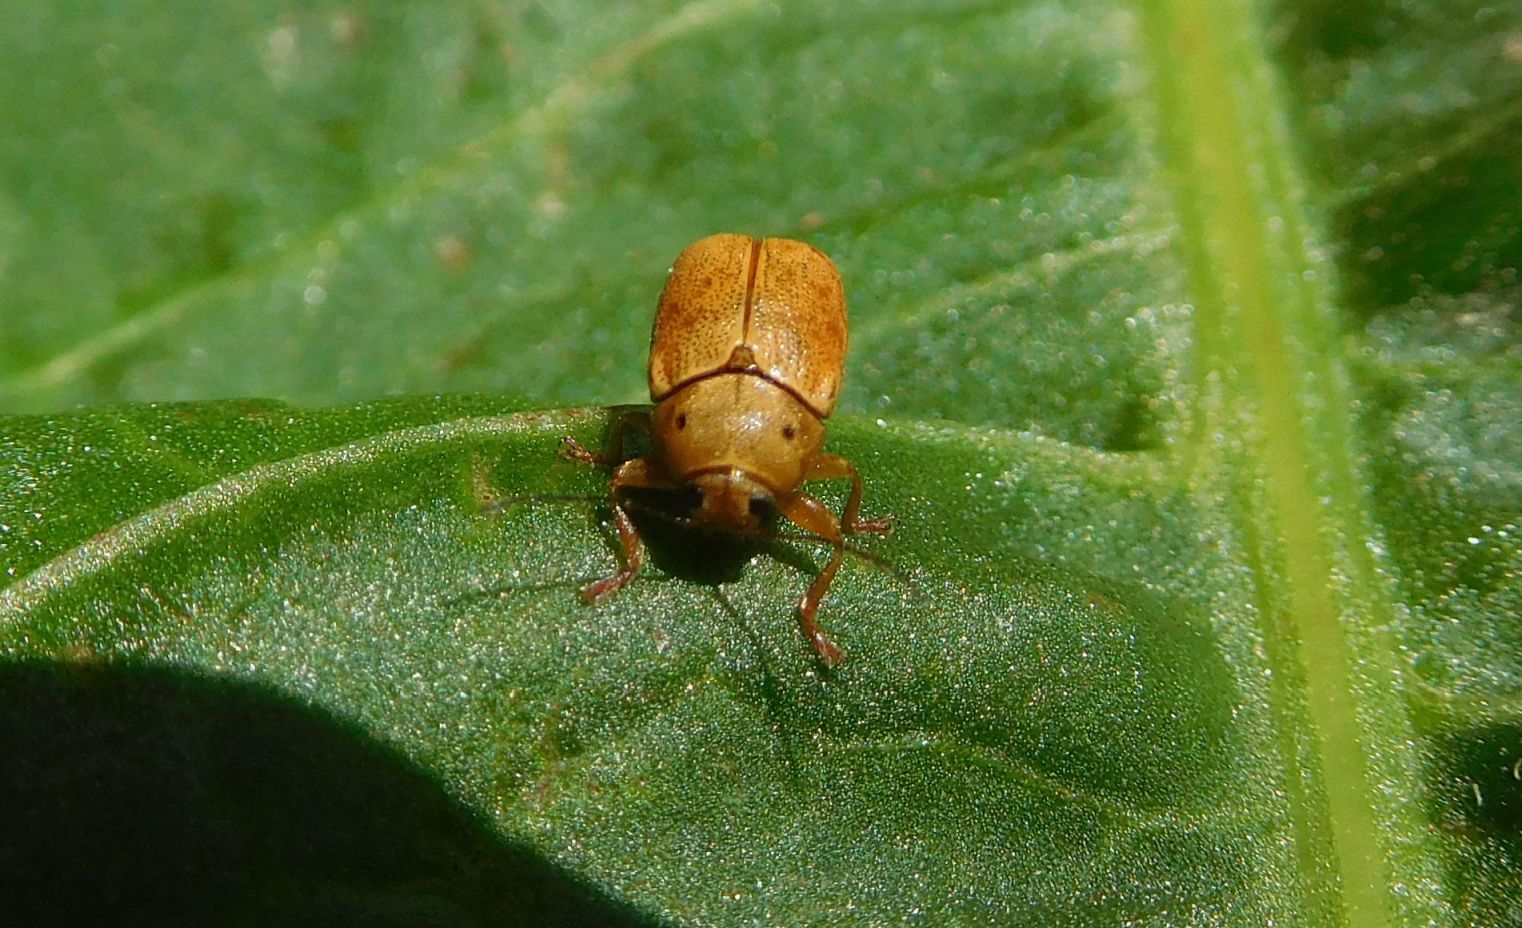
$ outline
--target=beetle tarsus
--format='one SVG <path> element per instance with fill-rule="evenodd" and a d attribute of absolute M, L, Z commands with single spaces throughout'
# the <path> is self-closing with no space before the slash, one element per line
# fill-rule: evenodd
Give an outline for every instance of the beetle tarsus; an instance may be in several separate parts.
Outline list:
<path fill-rule="evenodd" d="M 586 585 L 579 592 L 579 599 L 586 605 L 596 605 L 628 585 L 634 578 L 638 571 L 625 568 L 615 574 Z"/>
<path fill-rule="evenodd" d="M 812 643 L 820 659 L 827 665 L 836 665 L 844 659 L 844 654 L 828 637 L 818 625 L 816 615 L 823 598 L 829 589 L 840 566 L 843 552 L 843 545 L 837 529 L 832 539 L 833 547 L 831 557 L 826 566 L 809 586 L 799 604 L 799 617 L 805 637 Z M 817 501 L 808 498 L 810 504 L 829 515 Z"/>
<path fill-rule="evenodd" d="M 829 667 L 836 667 L 843 663 L 845 656 L 841 649 L 837 646 L 821 631 L 816 631 L 811 640 L 817 655 L 821 662 Z"/>
<path fill-rule="evenodd" d="M 571 460 L 603 468 L 607 467 L 607 460 L 603 455 L 586 448 L 573 438 L 569 436 L 564 436 L 561 441 L 565 455 Z"/>
<path fill-rule="evenodd" d="M 799 619 L 804 636 L 811 644 L 821 662 L 830 667 L 837 666 L 844 661 L 845 656 L 843 652 L 826 634 L 818 625 L 816 615 L 822 596 L 821 584 L 816 580 L 799 603 Z M 834 573 L 827 568 L 826 573 Z M 828 587 L 828 579 L 823 586 Z"/>
<path fill-rule="evenodd" d="M 848 534 L 871 534 L 886 535 L 891 533 L 897 521 L 897 517 L 893 515 L 884 515 L 856 521 L 855 524 L 843 525 L 843 531 Z"/>

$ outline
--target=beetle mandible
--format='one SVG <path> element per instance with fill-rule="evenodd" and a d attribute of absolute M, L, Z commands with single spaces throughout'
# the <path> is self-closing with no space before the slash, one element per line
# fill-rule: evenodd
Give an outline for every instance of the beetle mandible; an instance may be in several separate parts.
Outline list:
<path fill-rule="evenodd" d="M 683 521 L 706 530 L 751 534 L 763 532 L 779 515 L 832 546 L 831 558 L 798 603 L 802 630 L 823 662 L 836 665 L 844 655 L 817 624 L 816 613 L 841 564 L 846 534 L 889 532 L 891 518 L 862 519 L 860 510 L 863 482 L 856 468 L 844 457 L 823 452 L 824 420 L 832 414 L 841 383 L 847 339 L 844 289 L 838 272 L 829 257 L 804 242 L 721 233 L 697 241 L 677 258 L 660 298 L 652 332 L 648 375 L 654 410 L 625 413 L 614 425 L 607 458 L 565 438 L 569 455 L 580 461 L 614 467 L 610 487 L 611 509 L 622 547 L 618 571 L 585 587 L 580 594 L 587 603 L 599 602 L 632 582 L 645 560 L 644 545 L 629 514 L 626 488 L 696 491 L 697 504 Z M 841 517 L 799 486 L 812 479 L 850 479 L 851 488 Z M 648 431 L 653 449 L 647 456 L 623 460 L 624 438 L 631 427 Z"/>

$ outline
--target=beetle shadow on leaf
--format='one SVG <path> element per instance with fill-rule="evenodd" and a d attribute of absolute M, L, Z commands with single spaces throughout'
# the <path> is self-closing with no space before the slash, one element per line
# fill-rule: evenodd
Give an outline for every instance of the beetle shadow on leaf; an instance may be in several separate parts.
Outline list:
<path fill-rule="evenodd" d="M 0 661 L 0 844 L 0 896 L 10 924 L 463 925 L 654 925 L 654 920 L 557 865 L 534 847 L 505 838 L 452 795 L 457 791 L 356 726 L 265 686 L 159 667 Z"/>

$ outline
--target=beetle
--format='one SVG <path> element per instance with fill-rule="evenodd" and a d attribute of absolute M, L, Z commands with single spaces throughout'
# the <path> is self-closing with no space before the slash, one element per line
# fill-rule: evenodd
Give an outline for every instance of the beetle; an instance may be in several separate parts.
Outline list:
<path fill-rule="evenodd" d="M 889 532 L 892 518 L 861 518 L 862 477 L 848 459 L 823 451 L 826 418 L 833 412 L 841 385 L 847 340 L 844 288 L 836 266 L 821 250 L 795 240 L 720 233 L 694 242 L 676 259 L 659 300 L 651 338 L 648 375 L 653 411 L 628 411 L 614 423 L 608 457 L 589 451 L 567 436 L 566 451 L 575 460 L 612 468 L 609 500 L 621 547 L 618 571 L 581 589 L 585 603 L 598 603 L 629 584 L 644 564 L 645 547 L 630 516 L 628 488 L 695 492 L 696 505 L 679 521 L 703 530 L 743 534 L 764 534 L 780 516 L 832 546 L 831 559 L 802 596 L 798 608 L 802 631 L 824 664 L 837 665 L 845 656 L 817 624 L 816 613 L 840 566 L 847 534 Z M 799 488 L 806 480 L 849 479 L 852 483 L 843 513 L 838 518 L 823 502 Z M 623 459 L 626 433 L 633 428 L 649 433 L 651 450 L 646 456 Z"/>

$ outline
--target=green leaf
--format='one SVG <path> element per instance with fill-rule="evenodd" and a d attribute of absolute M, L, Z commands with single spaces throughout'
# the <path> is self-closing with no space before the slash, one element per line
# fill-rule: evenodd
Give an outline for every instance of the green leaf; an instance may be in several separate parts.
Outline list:
<path fill-rule="evenodd" d="M 1085 444 L 1126 449 L 1154 444 L 1173 356 L 1163 335 L 1178 291 L 1171 260 L 1140 261 L 1166 247 L 1169 217 L 1136 196 L 1151 169 L 1116 92 L 1134 30 L 1127 20 L 1041 6 L 898 4 L 780 11 L 746 0 L 492 11 L 462 5 L 447 15 L 320 6 L 285 15 L 274 5 L 196 12 L 195 38 L 134 27 L 154 14 L 119 5 L 97 21 L 59 21 L 44 5 L 20 11 L 0 53 L 57 77 L 0 94 L 0 120 L 17 127 L 0 168 L 13 202 L 0 304 L 33 309 L 0 322 L 0 408 L 39 411 L 70 403 L 260 396 L 310 403 L 342 402 L 401 392 L 504 391 L 544 407 L 643 400 L 646 335 L 661 275 L 686 243 L 720 229 L 809 236 L 842 264 L 852 305 L 854 345 L 844 404 L 857 411 L 1039 428 Z M 62 30 L 84 50 L 66 54 L 44 38 Z M 126 191 L 113 184 L 123 157 L 135 168 Z M 84 80 L 101 90 L 82 99 L 68 89 Z"/>
<path fill-rule="evenodd" d="M 672 917 L 705 920 L 726 911 L 806 916 L 821 909 L 820 888 L 866 914 L 894 912 L 927 872 L 995 910 L 1052 905 L 1086 885 L 1092 918 L 1140 911 L 1177 881 L 1199 887 L 1244 883 L 1266 850 L 1251 836 L 1268 825 L 1256 808 L 1221 814 L 1227 782 L 1258 778 L 1256 752 L 1231 747 L 1237 689 L 1205 609 L 1190 596 L 1163 597 L 1136 580 L 1185 566 L 1134 561 L 1139 552 L 1199 551 L 1187 573 L 1226 580 L 1230 567 L 1195 538 L 1193 503 L 1168 491 L 1159 470 L 1038 441 L 948 427 L 893 429 L 843 421 L 831 437 L 869 473 L 872 509 L 900 515 L 896 536 L 871 550 L 887 564 L 853 558 L 830 598 L 826 622 L 851 659 L 839 673 L 821 674 L 794 623 L 792 608 L 818 557 L 808 544 L 775 542 L 745 568 L 743 550 L 716 566 L 679 537 L 658 548 L 653 575 L 600 609 L 579 606 L 575 588 L 611 568 L 611 551 L 589 517 L 606 478 L 556 456 L 562 433 L 596 441 L 602 414 L 466 416 L 481 404 L 426 405 L 440 424 L 406 425 L 419 411 L 406 405 L 314 414 L 270 407 L 151 407 L 64 419 L 15 419 L 11 434 L 18 447 L 70 449 L 32 458 L 39 484 L 109 500 L 125 472 L 141 475 L 135 514 L 33 497 L 40 520 L 7 511 L 16 550 L 46 557 L 2 594 L 6 650 L 17 659 L 61 654 L 74 664 L 191 667 L 220 679 L 272 681 L 403 751 L 507 834 L 530 834 L 559 861 Z M 1137 527 L 1109 565 L 1079 555 L 1078 534 L 1110 522 Z M 96 508 L 107 528 L 54 522 L 47 512 Z M 352 439 L 303 453 L 287 442 L 318 431 Z M 522 500 L 493 515 L 507 492 L 587 495 L 586 500 Z M 926 892 L 926 913 L 955 914 L 967 901 Z M 1086 570 L 1060 569 L 1041 550 L 1061 547 Z M 924 485 L 919 473 L 961 473 L 962 482 Z M 199 448 L 191 439 L 215 428 L 224 444 Z M 1025 472 L 1072 473 L 1056 487 Z M 897 842 L 902 853 L 882 860 L 880 841 Z M 689 867 L 696 841 L 707 863 Z M 185 493 L 183 473 L 204 481 Z"/>
<path fill-rule="evenodd" d="M 19 413 L 0 420 L 0 743 L 6 855 L 61 885 L 44 922 L 167 885 L 209 920 L 639 923 L 1506 925 L 1521 907 L 1522 357 L 1522 9 L 1478 3 L 1161 3 L 769 5 L 711 0 L 680 4 L 384 7 L 256 3 L 172 17 L 129 2 L 84 15 L 36 3 L 9 15 L 0 56 L 30 78 L 0 85 L 0 405 Z M 646 512 L 654 563 L 610 602 L 584 608 L 575 591 L 615 567 L 603 475 L 563 458 L 561 437 L 598 444 L 610 415 L 586 402 L 639 402 L 650 309 L 669 260 L 692 238 L 723 229 L 805 237 L 834 255 L 847 281 L 854 341 L 830 446 L 863 469 L 868 511 L 899 516 L 891 538 L 857 538 L 820 618 L 850 657 L 839 671 L 820 668 L 796 629 L 795 602 L 826 553 L 798 536 L 743 545 L 697 539 Z M 162 850 L 162 871 L 139 853 L 144 833 Z"/>

